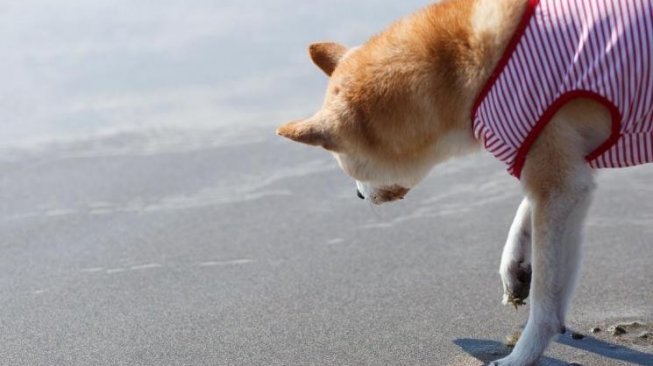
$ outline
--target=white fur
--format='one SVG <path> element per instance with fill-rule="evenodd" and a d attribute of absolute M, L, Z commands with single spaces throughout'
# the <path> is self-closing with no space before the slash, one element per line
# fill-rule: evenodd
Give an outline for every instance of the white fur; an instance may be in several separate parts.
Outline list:
<path fill-rule="evenodd" d="M 420 162 L 414 161 L 409 164 L 390 167 L 380 167 L 377 162 L 370 160 L 338 153 L 333 154 L 341 168 L 350 175 L 355 170 L 360 175 L 374 178 L 365 181 L 356 179 L 356 187 L 366 199 L 376 204 L 385 203 L 376 199 L 378 191 L 382 190 L 384 186 L 398 185 L 410 189 L 417 185 L 431 171 L 432 167 L 455 156 L 459 157 L 477 151 L 480 145 L 467 130 L 453 130 L 441 137 L 427 158 Z"/>
<path fill-rule="evenodd" d="M 475 34 L 482 34 L 488 32 L 494 32 L 502 26 L 505 15 L 500 1 L 494 0 L 479 0 L 475 5 L 474 12 L 472 18 L 472 26 Z"/>
<path fill-rule="evenodd" d="M 503 303 L 507 306 L 510 302 L 510 296 L 511 290 L 518 286 L 519 281 L 516 277 L 517 270 L 521 267 L 525 268 L 530 265 L 531 255 L 531 239 L 532 231 L 531 212 L 530 205 L 527 198 L 524 198 L 519 207 L 509 231 L 508 237 L 502 255 L 500 268 L 499 272 L 502 280 L 504 291 Z"/>
<path fill-rule="evenodd" d="M 593 185 L 591 169 L 580 156 L 586 156 L 579 150 L 577 156 L 568 156 L 579 159 L 569 175 L 565 170 L 566 181 L 560 186 L 544 187 L 548 192 L 527 195 L 517 211 L 503 251 L 500 272 L 504 288 L 504 302 L 510 302 L 509 294 L 519 281 L 515 268 L 531 265 L 533 274 L 530 283 L 530 316 L 524 332 L 510 355 L 490 364 L 501 366 L 521 366 L 534 365 L 553 337 L 564 329 L 565 316 L 576 281 L 580 259 L 581 233 L 584 219 L 589 207 Z M 372 155 L 337 152 L 334 155 L 342 169 L 356 180 L 356 186 L 366 200 L 377 204 L 401 198 L 403 191 L 396 195 L 383 195 L 383 188 L 399 186 L 409 190 L 423 179 L 434 165 L 451 157 L 474 151 L 481 147 L 470 129 L 471 125 L 466 118 L 464 124 L 440 137 L 428 152 L 403 164 L 391 159 L 381 160 Z M 495 36 L 497 45 L 501 45 L 507 32 L 504 25 L 519 8 L 516 0 L 477 0 L 471 22 L 478 39 L 484 39 L 486 35 Z M 437 115 L 430 94 L 412 90 L 412 94 L 429 96 L 419 100 L 414 100 L 410 106 L 427 112 L 422 115 Z M 534 187 L 541 188 L 542 184 L 527 184 L 528 176 L 524 174 L 522 182 L 526 189 Z M 576 141 L 572 138 L 563 138 L 570 146 L 584 146 L 583 141 Z M 460 105 L 465 110 L 469 110 L 474 101 L 470 100 L 467 105 Z M 333 95 L 332 105 L 341 106 L 340 101 Z M 356 51 L 352 48 L 341 60 L 348 58 Z M 436 124 L 441 122 L 434 118 L 430 123 Z M 605 139 L 597 134 L 599 143 Z M 469 81 L 468 87 L 475 85 L 473 81 Z M 393 151 L 393 145 L 384 147 Z M 560 126 L 572 125 L 562 122 Z"/>
<path fill-rule="evenodd" d="M 591 170 L 586 164 L 579 162 L 575 174 L 566 186 L 552 191 L 553 198 L 546 204 L 531 201 L 533 227 L 532 258 L 533 274 L 530 293 L 531 301 L 530 316 L 524 332 L 509 357 L 490 363 L 494 366 L 521 366 L 534 365 L 546 348 L 553 336 L 564 330 L 565 316 L 576 282 L 581 256 L 581 237 L 583 225 L 591 200 L 591 193 L 594 187 Z"/>

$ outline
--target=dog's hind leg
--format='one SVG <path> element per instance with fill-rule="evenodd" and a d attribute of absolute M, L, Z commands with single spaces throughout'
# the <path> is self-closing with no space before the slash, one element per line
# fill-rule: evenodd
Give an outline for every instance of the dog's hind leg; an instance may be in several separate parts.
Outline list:
<path fill-rule="evenodd" d="M 509 232 L 503 251 L 500 268 L 499 272 L 502 280 L 504 293 L 502 302 L 506 305 L 511 304 L 517 307 L 525 304 L 524 301 L 529 295 L 531 276 L 531 235 L 532 231 L 531 210 L 528 198 L 524 198 L 521 203 L 517 211 Z"/>

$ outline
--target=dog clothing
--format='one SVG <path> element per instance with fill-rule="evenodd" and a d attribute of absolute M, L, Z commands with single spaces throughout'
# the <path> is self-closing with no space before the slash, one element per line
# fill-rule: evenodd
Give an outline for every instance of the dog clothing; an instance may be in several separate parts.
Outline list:
<path fill-rule="evenodd" d="M 653 162 L 653 2 L 648 0 L 530 0 L 525 13 L 502 58 L 476 101 L 472 113 L 473 129 L 476 138 L 483 141 L 485 148 L 507 166 L 510 173 L 519 179 L 528 152 L 540 132 L 560 108 L 571 99 L 582 97 L 596 100 L 608 108 L 612 116 L 612 132 L 610 138 L 585 158 L 592 168 L 624 167 Z"/>

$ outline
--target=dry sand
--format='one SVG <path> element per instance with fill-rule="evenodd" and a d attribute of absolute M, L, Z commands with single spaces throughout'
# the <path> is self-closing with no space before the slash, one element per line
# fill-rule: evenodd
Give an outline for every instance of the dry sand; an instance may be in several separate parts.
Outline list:
<path fill-rule="evenodd" d="M 243 139 L 225 139 L 220 131 L 167 139 L 122 135 L 100 140 L 70 142 L 29 151 L 6 151 L 0 163 L 0 340 L 0 365 L 481 365 L 508 352 L 503 340 L 523 324 L 528 310 L 501 306 L 501 288 L 497 271 L 503 240 L 521 196 L 517 182 L 486 154 L 437 167 L 430 178 L 398 204 L 374 208 L 356 198 L 354 184 L 340 172 L 326 153 L 277 140 L 269 129 L 252 131 Z M 586 337 L 559 336 L 547 353 L 541 365 L 653 365 L 653 340 L 635 337 L 651 329 L 653 315 L 653 166 L 602 173 L 589 221 L 583 275 L 569 315 L 568 328 Z M 608 328 L 625 322 L 627 333 L 614 337 Z M 633 320 L 648 325 L 628 326 Z"/>

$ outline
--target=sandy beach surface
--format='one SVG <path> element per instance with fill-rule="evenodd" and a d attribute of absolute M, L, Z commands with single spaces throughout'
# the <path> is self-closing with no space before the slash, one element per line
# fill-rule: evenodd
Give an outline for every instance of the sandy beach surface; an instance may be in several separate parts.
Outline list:
<path fill-rule="evenodd" d="M 525 322 L 527 310 L 502 306 L 498 268 L 501 248 L 520 197 L 519 185 L 489 155 L 481 154 L 442 165 L 401 203 L 375 207 L 356 199 L 353 183 L 340 172 L 329 154 L 275 138 L 272 129 L 255 128 L 235 136 L 219 129 L 198 132 L 162 131 L 155 135 L 124 134 L 50 144 L 36 149 L 6 150 L 0 163 L 0 365 L 481 365 L 510 351 L 502 343 Z M 653 365 L 653 339 L 639 338 L 653 321 L 653 165 L 637 168 L 602 172 L 589 221 L 582 278 L 569 315 L 568 329 L 584 334 L 584 339 L 573 339 L 570 333 L 557 337 L 541 365 Z M 615 338 L 608 329 L 621 323 L 627 333 Z"/>
<path fill-rule="evenodd" d="M 307 58 L 306 46 L 311 42 L 335 40 L 351 46 L 361 43 L 394 20 L 427 4 L 430 0 L 297 1 L 209 0 L 155 1 L 20 0 L 3 2 L 0 13 L 0 182 L 0 366 L 198 365 L 287 366 L 409 365 L 479 366 L 510 351 L 502 343 L 525 323 L 528 310 L 502 306 L 498 269 L 501 250 L 513 215 L 521 199 L 519 186 L 490 155 L 482 154 L 441 165 L 401 203 L 375 207 L 356 198 L 355 187 L 328 154 L 274 137 L 276 124 L 311 115 L 320 104 L 327 79 Z M 567 327 L 586 336 L 561 335 L 550 347 L 541 365 L 653 365 L 653 339 L 642 337 L 653 328 L 653 165 L 602 173 L 588 224 L 583 273 L 569 316 Z M 615 325 L 625 333 L 612 336 Z"/>

